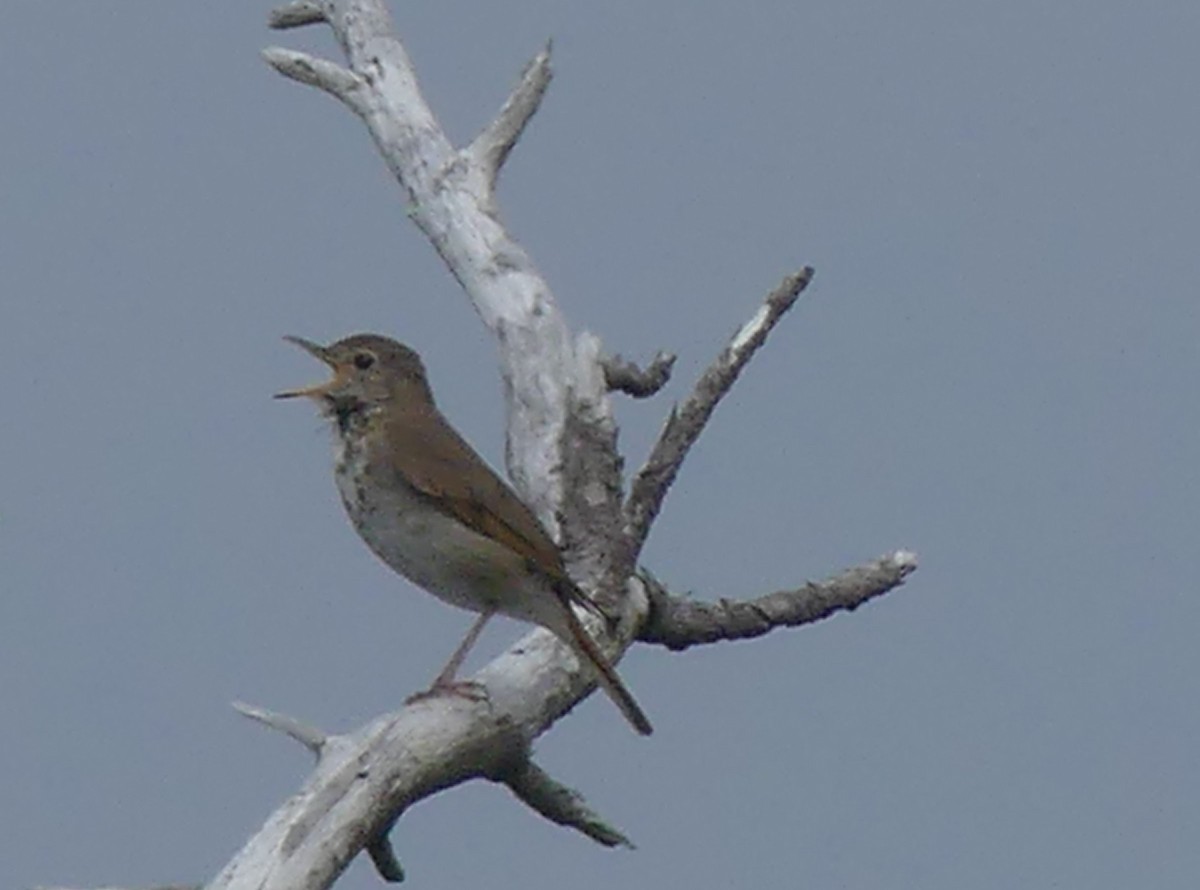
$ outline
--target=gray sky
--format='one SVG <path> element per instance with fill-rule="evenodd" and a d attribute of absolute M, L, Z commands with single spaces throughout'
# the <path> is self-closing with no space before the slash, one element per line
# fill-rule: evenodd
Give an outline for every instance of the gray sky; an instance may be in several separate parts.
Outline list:
<path fill-rule="evenodd" d="M 722 407 L 684 471 L 653 534 L 646 563 L 674 588 L 705 597 L 754 595 L 819 577 L 901 546 L 918 551 L 923 566 L 907 587 L 849 616 L 756 641 L 675 655 L 640 646 L 620 666 L 658 731 L 639 740 L 602 697 L 594 697 L 538 744 L 539 759 L 636 839 L 637 852 L 612 852 L 540 821 L 490 785 L 456 789 L 408 813 L 393 836 L 413 887 L 547 887 L 1194 888 L 1200 872 L 1199 667 L 1194 557 L 1200 490 L 1197 117 L 1200 5 L 1104 2 L 560 2 L 398 3 L 398 21 L 436 112 L 459 143 L 487 121 L 526 60 L 552 35 L 557 76 L 545 105 L 505 170 L 504 216 L 546 274 L 568 318 L 626 355 L 679 352 L 675 384 L 653 403 L 619 403 L 625 454 L 637 466 L 667 409 L 784 272 L 812 263 L 818 279 Z M 354 536 L 335 498 L 327 437 L 308 405 L 272 403 L 272 391 L 314 380 L 320 369 L 278 338 L 385 331 L 424 353 L 443 408 L 483 454 L 500 464 L 502 415 L 492 348 L 465 300 L 415 229 L 358 121 L 327 97 L 277 77 L 256 56 L 266 43 L 333 52 L 323 32 L 268 33 L 265 3 L 6 3 L 0 46 L 0 365 L 6 404 L 0 461 L 0 887 L 206 880 L 307 774 L 305 752 L 233 714 L 234 698 L 284 710 L 333 730 L 352 727 L 427 684 L 470 621 L 390 574 Z M 478 663 L 517 634 L 501 624 L 482 642 Z M 341 886 L 379 886 L 360 862 Z"/>

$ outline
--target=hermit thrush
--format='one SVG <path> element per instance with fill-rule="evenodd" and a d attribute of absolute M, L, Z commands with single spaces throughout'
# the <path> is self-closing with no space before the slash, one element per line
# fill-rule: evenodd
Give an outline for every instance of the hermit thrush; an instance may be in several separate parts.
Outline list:
<path fill-rule="evenodd" d="M 324 384 L 278 394 L 278 398 L 305 396 L 314 400 L 335 428 L 335 480 L 350 520 L 372 551 L 394 570 L 447 603 L 481 614 L 434 683 L 432 692 L 453 687 L 457 670 L 488 619 L 497 612 L 547 628 L 594 669 L 597 681 L 639 733 L 650 734 L 651 724 L 573 612 L 573 605 L 599 610 L 567 575 L 560 551 L 528 507 L 455 431 L 436 407 L 421 359 L 412 349 L 385 337 L 361 333 L 324 347 L 298 337 L 286 337 L 332 368 L 333 378 Z"/>

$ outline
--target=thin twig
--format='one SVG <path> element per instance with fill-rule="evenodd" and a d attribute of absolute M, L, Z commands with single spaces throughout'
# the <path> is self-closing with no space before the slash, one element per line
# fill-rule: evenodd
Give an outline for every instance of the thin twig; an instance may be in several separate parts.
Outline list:
<path fill-rule="evenodd" d="M 606 384 L 609 390 L 623 392 L 635 398 L 647 398 L 657 393 L 669 381 L 676 358 L 674 354 L 660 351 L 645 369 L 619 355 L 604 358 L 603 365 Z"/>
<path fill-rule="evenodd" d="M 750 600 L 739 601 L 723 599 L 716 602 L 700 602 L 671 594 L 644 570 L 640 573 L 650 595 L 651 607 L 649 619 L 638 632 L 637 640 L 658 644 L 677 651 L 696 645 L 722 641 L 754 638 L 780 627 L 792 627 L 819 621 L 841 611 L 849 611 L 901 585 L 918 566 L 915 554 L 905 551 L 897 551 L 866 564 L 850 569 L 822 582 L 810 582 L 795 590 L 780 591 Z"/>
<path fill-rule="evenodd" d="M 587 804 L 578 792 L 558 782 L 531 761 L 526 761 L 500 780 L 513 792 L 516 797 L 544 817 L 557 824 L 576 829 L 606 847 L 624 846 L 633 849 L 634 845 L 624 834 L 604 821 Z"/>
<path fill-rule="evenodd" d="M 277 71 L 287 77 L 302 83 L 319 88 L 345 103 L 354 110 L 359 111 L 359 94 L 365 82 L 361 76 L 334 62 L 305 53 L 271 45 L 261 51 L 262 58 Z"/>
<path fill-rule="evenodd" d="M 273 729 L 282 732 L 302 744 L 316 755 L 320 755 L 328 740 L 327 735 L 319 729 L 290 716 L 267 709 L 241 702 L 234 702 L 233 707 L 242 715 Z"/>
<path fill-rule="evenodd" d="M 625 511 L 629 550 L 636 558 L 667 493 L 688 453 L 702 432 L 717 404 L 731 388 L 744 366 L 762 344 L 779 319 L 788 311 L 815 274 L 810 266 L 784 278 L 755 314 L 735 335 L 697 382 L 692 392 L 679 408 L 672 411 L 649 458 L 633 482 Z"/>
<path fill-rule="evenodd" d="M 371 860 L 382 880 L 391 883 L 399 883 L 404 881 L 405 873 L 395 853 L 394 848 L 388 836 L 384 835 L 370 842 L 366 848 Z"/>
<path fill-rule="evenodd" d="M 313 0 L 294 0 L 271 11 L 268 17 L 268 26 L 273 29 L 282 30 L 320 23 L 327 20 L 322 6 Z"/>
<path fill-rule="evenodd" d="M 548 41 L 544 48 L 527 64 L 518 83 L 508 97 L 495 118 L 473 141 L 467 150 L 479 162 L 490 191 L 494 188 L 500 170 L 530 120 L 539 108 L 553 75 L 550 63 L 552 44 Z"/>

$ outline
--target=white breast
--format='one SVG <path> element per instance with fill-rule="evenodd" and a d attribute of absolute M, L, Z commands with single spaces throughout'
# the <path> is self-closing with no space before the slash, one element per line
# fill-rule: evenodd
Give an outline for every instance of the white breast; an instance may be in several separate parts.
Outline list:
<path fill-rule="evenodd" d="M 394 570 L 447 603 L 476 612 L 491 610 L 543 625 L 548 613 L 556 615 L 554 596 L 542 583 L 530 580 L 522 558 L 509 549 L 473 531 L 436 508 L 403 481 L 398 473 L 381 472 L 378 464 L 371 466 L 360 438 L 335 435 L 335 478 L 345 509 L 358 532 L 373 552 Z"/>

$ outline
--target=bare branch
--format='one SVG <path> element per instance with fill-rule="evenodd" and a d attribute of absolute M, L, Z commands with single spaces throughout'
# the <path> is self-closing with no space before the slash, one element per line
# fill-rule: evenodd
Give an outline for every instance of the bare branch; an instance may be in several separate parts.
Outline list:
<path fill-rule="evenodd" d="M 682 650 L 694 645 L 723 641 L 754 638 L 779 627 L 793 627 L 822 620 L 840 611 L 849 611 L 901 585 L 917 566 L 916 555 L 906 551 L 896 551 L 867 564 L 850 569 L 820 583 L 810 582 L 796 590 L 780 591 L 748 601 L 721 600 L 715 603 L 699 602 L 670 594 L 646 571 L 640 573 L 651 598 L 651 616 L 637 636 L 640 641 L 663 645 L 670 650 Z"/>
<path fill-rule="evenodd" d="M 234 702 L 233 706 L 239 713 L 272 729 L 282 732 L 302 744 L 315 755 L 319 756 L 327 743 L 328 739 L 325 733 L 319 729 L 287 715 L 241 702 Z"/>
<path fill-rule="evenodd" d="M 472 142 L 467 150 L 480 166 L 487 183 L 489 191 L 493 190 L 500 170 L 530 120 L 539 108 L 553 75 L 550 65 L 552 44 L 548 41 L 544 48 L 527 64 L 516 87 L 512 91 L 495 118 Z"/>
<path fill-rule="evenodd" d="M 404 881 L 405 874 L 389 838 L 386 834 L 369 843 L 366 849 L 381 879 L 390 883 L 399 883 Z"/>
<path fill-rule="evenodd" d="M 604 358 L 603 367 L 606 384 L 610 391 L 621 391 L 635 398 L 647 398 L 657 393 L 669 380 L 676 358 L 674 354 L 660 351 L 644 370 L 633 362 L 624 359 L 619 354 Z"/>
<path fill-rule="evenodd" d="M 811 280 L 814 272 L 810 266 L 784 278 L 755 314 L 734 336 L 728 345 L 698 380 L 692 392 L 682 405 L 670 415 L 650 456 L 634 480 L 625 510 L 630 552 L 635 555 L 639 552 L 668 491 L 690 449 L 701 434 L 717 404 L 731 388 L 745 365 L 762 344 L 779 319 L 788 311 Z"/>
<path fill-rule="evenodd" d="M 293 0 L 271 15 L 275 28 L 326 21 L 345 56 L 344 66 L 291 50 L 268 48 L 263 57 L 283 75 L 333 94 L 358 115 L 415 209 L 411 216 L 463 287 L 499 346 L 508 416 L 506 463 L 518 491 L 553 532 L 560 532 L 580 579 L 624 598 L 623 637 L 598 640 L 614 662 L 629 644 L 628 636 L 651 607 L 644 585 L 629 581 L 634 559 L 684 458 L 722 396 L 812 275 L 811 268 L 789 277 L 739 332 L 668 423 L 623 507 L 608 377 L 596 338 L 573 337 L 534 261 L 505 228 L 494 204 L 494 179 L 544 97 L 550 77 L 550 46 L 535 57 L 497 116 L 464 152 L 455 150 L 422 95 L 411 59 L 395 33 L 385 0 Z M 211 890 L 314 890 L 328 887 L 364 849 L 387 881 L 404 877 L 388 835 L 408 807 L 440 791 L 477 778 L 502 782 L 536 812 L 610 846 L 629 845 L 628 839 L 593 813 L 577 794 L 529 763 L 529 744 L 588 694 L 595 680 L 548 631 L 536 629 L 473 678 L 488 694 L 481 698 L 444 695 L 421 697 L 394 714 L 384 714 L 350 734 L 329 736 L 282 715 L 242 704 L 240 711 L 295 738 L 321 755 L 302 787 L 279 806 L 210 884 Z M 776 624 L 799 623 L 804 603 L 812 615 L 853 607 L 873 594 L 840 592 L 829 583 L 787 595 L 777 594 L 753 604 L 768 623 L 752 627 L 725 603 L 702 625 L 685 604 L 660 589 L 643 639 L 677 648 L 712 639 L 755 635 Z M 662 356 L 621 389 L 655 386 L 655 374 L 670 375 L 670 361 Z"/>
<path fill-rule="evenodd" d="M 270 28 L 280 30 L 320 23 L 326 21 L 326 17 L 321 5 L 313 0 L 294 0 L 271 11 L 268 17 L 268 24 Z"/>
<path fill-rule="evenodd" d="M 209 890 L 311 890 L 328 887 L 358 853 L 367 848 L 381 872 L 394 873 L 380 842 L 410 806 L 440 791 L 476 778 L 502 781 L 528 759 L 530 742 L 571 709 L 595 683 L 592 677 L 551 633 L 540 628 L 528 634 L 471 678 L 488 692 L 484 698 L 444 695 L 419 698 L 396 713 L 382 715 L 349 734 L 330 735 L 312 773 L 297 792 L 284 801 L 212 882 Z M 606 651 L 615 651 L 615 643 L 605 639 Z"/>
<path fill-rule="evenodd" d="M 634 845 L 624 834 L 604 821 L 589 807 L 578 792 L 558 782 L 531 761 L 525 761 L 521 766 L 503 777 L 502 781 L 516 797 L 542 816 L 557 824 L 577 830 L 606 847 L 624 846 L 633 849 Z"/>
<path fill-rule="evenodd" d="M 359 107 L 359 93 L 366 81 L 361 76 L 333 62 L 305 53 L 272 46 L 264 49 L 261 54 L 265 61 L 281 74 L 294 80 L 323 90 L 357 111 Z"/>

